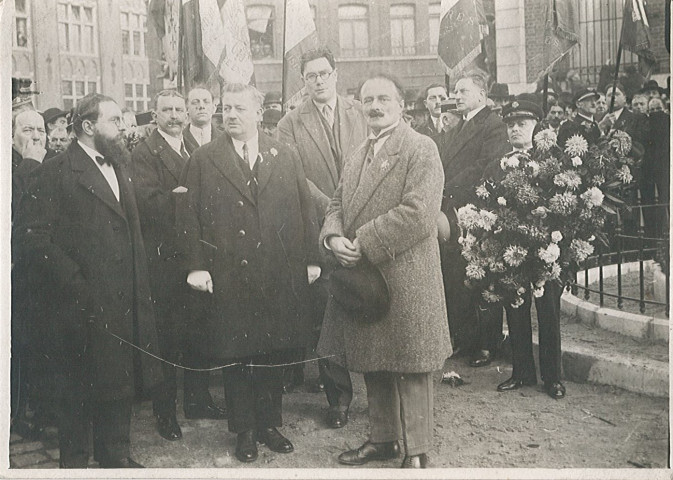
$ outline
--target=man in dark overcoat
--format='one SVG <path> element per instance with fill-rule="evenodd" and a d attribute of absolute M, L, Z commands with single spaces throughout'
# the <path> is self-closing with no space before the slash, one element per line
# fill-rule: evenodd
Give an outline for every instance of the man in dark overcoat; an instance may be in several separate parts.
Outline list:
<path fill-rule="evenodd" d="M 274 451 L 287 454 L 293 450 L 292 443 L 276 429 L 281 426 L 282 367 L 251 367 L 246 365 L 271 365 L 282 363 L 287 350 L 306 346 L 310 332 L 310 318 L 306 299 L 309 283 L 319 275 L 315 210 L 299 159 L 285 145 L 257 131 L 257 122 L 261 119 L 263 95 L 250 85 L 228 84 L 223 88 L 222 97 L 225 134 L 194 152 L 183 174 L 181 184 L 183 192 L 177 200 L 177 224 L 180 235 L 184 235 L 185 267 L 190 288 L 203 292 L 203 302 L 208 305 L 200 327 L 205 334 L 201 343 L 204 351 L 219 363 L 238 365 L 223 369 L 230 431 L 237 433 L 236 457 L 243 462 L 252 462 L 258 457 L 257 440 Z"/>
<path fill-rule="evenodd" d="M 380 271 L 388 286 L 390 302 L 388 311 L 376 323 L 361 322 L 332 296 L 328 301 L 318 349 L 319 355 L 333 355 L 350 370 L 363 373 L 367 391 L 370 438 L 359 448 L 342 453 L 338 462 L 349 465 L 361 465 L 370 461 L 394 458 L 400 453 L 398 441 L 403 440 L 406 454 L 402 467 L 425 468 L 433 436 L 433 393 L 432 372 L 441 369 L 451 350 L 439 255 L 437 219 L 440 210 L 443 174 L 436 145 L 430 138 L 416 132 L 402 120 L 404 92 L 397 81 L 383 74 L 366 80 L 360 91 L 371 132 L 369 139 L 346 162 L 341 182 L 329 206 L 320 235 L 322 251 L 346 269 L 369 261 Z"/>
<path fill-rule="evenodd" d="M 175 195 L 173 191 L 179 184 L 180 176 L 188 157 L 183 139 L 183 128 L 186 121 L 185 99 L 177 91 L 165 90 L 158 93 L 155 99 L 153 115 L 158 128 L 134 149 L 132 155 L 132 165 L 142 229 L 149 264 L 150 276 L 161 350 L 163 358 L 191 368 L 201 368 L 209 366 L 198 355 L 197 346 L 190 341 L 191 315 L 189 296 L 190 290 L 185 283 L 185 274 L 181 267 L 175 227 Z M 164 387 L 157 390 L 153 403 L 153 410 L 157 420 L 158 433 L 171 442 L 183 436 L 176 418 L 177 376 L 176 367 L 164 363 Z M 184 410 L 186 418 L 225 418 L 225 412 L 215 405 L 208 390 L 209 372 L 184 370 Z"/>
<path fill-rule="evenodd" d="M 423 103 L 428 112 L 425 117 L 425 121 L 416 127 L 415 130 L 434 139 L 443 132 L 443 122 L 441 116 L 441 106 L 442 102 L 448 99 L 446 86 L 438 83 L 432 83 L 424 88 Z"/>
<path fill-rule="evenodd" d="M 188 125 L 184 128 L 183 135 L 184 142 L 187 152 L 191 155 L 195 149 L 210 142 L 221 134 L 221 130 L 214 125 L 212 120 L 216 107 L 213 101 L 212 93 L 206 88 L 201 86 L 196 86 L 189 91 L 186 104 L 187 108 L 189 121 Z"/>
<path fill-rule="evenodd" d="M 131 468 L 141 466 L 130 458 L 130 425 L 132 401 L 137 389 L 152 389 L 161 379 L 161 368 L 159 362 L 131 347 L 129 342 L 151 354 L 159 355 L 145 253 L 134 191 L 127 168 L 123 137 L 124 125 L 120 108 L 110 97 L 92 93 L 78 101 L 73 125 L 77 138 L 66 151 L 41 165 L 34 172 L 35 178 L 21 202 L 15 232 L 22 254 L 31 270 L 32 277 L 41 279 L 35 298 L 43 302 L 50 314 L 35 318 L 27 328 L 32 346 L 46 359 L 44 367 L 51 375 L 54 385 L 47 394 L 53 395 L 58 409 L 60 464 L 61 468 L 87 468 L 89 453 L 89 422 L 93 422 L 94 457 L 103 468 Z"/>
<path fill-rule="evenodd" d="M 456 127 L 439 137 L 439 150 L 445 174 L 444 196 L 442 204 L 442 211 L 448 219 L 450 227 L 450 238 L 441 246 L 442 264 L 449 320 L 455 346 L 469 356 L 471 366 L 478 367 L 488 365 L 492 360 L 494 351 L 502 335 L 502 316 L 500 312 L 478 309 L 478 294 L 467 289 L 464 283 L 466 262 L 461 255 L 461 248 L 458 241 L 460 231 L 457 222 L 457 209 L 471 202 L 474 197 L 474 189 L 479 183 L 485 168 L 491 160 L 502 157 L 511 148 L 507 140 L 506 127 L 501 118 L 486 106 L 487 94 L 485 77 L 478 72 L 469 72 L 456 83 L 457 110 L 463 117 Z"/>
<path fill-rule="evenodd" d="M 570 118 L 559 127 L 557 142 L 562 149 L 565 149 L 565 143 L 572 135 L 579 135 L 585 138 L 589 146 L 594 145 L 599 141 L 602 133 L 597 123 L 594 118 L 596 111 L 596 102 L 600 96 L 596 91 L 586 88 L 582 88 L 573 96 L 573 102 L 576 108 L 576 115 L 572 118 Z"/>
<path fill-rule="evenodd" d="M 348 99 L 337 94 L 338 73 L 334 57 L 328 49 L 320 48 L 306 52 L 302 57 L 300 69 L 308 97 L 300 106 L 283 117 L 278 124 L 278 139 L 297 150 L 306 174 L 320 221 L 324 216 L 327 206 L 337 187 L 346 159 L 366 140 L 367 126 L 360 102 Z M 323 384 L 329 405 L 326 417 L 327 424 L 332 428 L 341 428 L 348 423 L 348 412 L 353 396 L 353 388 L 349 372 L 329 359 L 319 361 L 320 380 Z M 326 287 L 330 272 L 325 272 L 310 289 L 318 324 L 322 321 L 327 296 Z"/>

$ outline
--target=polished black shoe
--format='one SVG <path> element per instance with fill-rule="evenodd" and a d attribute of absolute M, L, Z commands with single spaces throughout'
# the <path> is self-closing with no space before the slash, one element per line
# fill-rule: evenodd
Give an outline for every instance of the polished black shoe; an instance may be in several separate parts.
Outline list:
<path fill-rule="evenodd" d="M 565 397 L 566 391 L 565 387 L 559 382 L 554 382 L 552 383 L 545 383 L 545 391 L 551 398 L 558 399 Z"/>
<path fill-rule="evenodd" d="M 381 443 L 374 443 L 367 441 L 360 447 L 356 449 L 347 451 L 338 456 L 339 463 L 347 465 L 363 465 L 372 460 L 385 460 L 398 458 L 400 454 L 400 449 L 398 441 Z"/>
<path fill-rule="evenodd" d="M 481 367 L 489 365 L 493 361 L 493 356 L 491 352 L 487 350 L 481 350 L 478 354 L 469 361 L 469 365 L 473 367 Z"/>
<path fill-rule="evenodd" d="M 170 441 L 174 441 L 182 438 L 182 432 L 175 415 L 174 414 L 167 416 L 157 415 L 157 428 L 160 435 L 164 438 Z"/>
<path fill-rule="evenodd" d="M 258 438 L 259 442 L 264 444 L 271 450 L 278 453 L 289 453 L 294 451 L 294 448 L 291 442 L 285 437 L 274 427 L 268 427 L 258 431 Z"/>
<path fill-rule="evenodd" d="M 98 463 L 101 468 L 145 468 L 144 466 L 138 463 L 129 457 L 121 459 L 109 459 L 103 460 Z"/>
<path fill-rule="evenodd" d="M 520 379 L 516 379 L 512 377 L 497 385 L 497 391 L 504 392 L 518 389 L 524 386 L 533 386 L 538 382 L 534 379 L 526 380 Z"/>
<path fill-rule="evenodd" d="M 401 468 L 426 468 L 428 460 L 427 454 L 422 454 L 418 455 L 410 456 L 405 456 L 402 463 Z"/>
<path fill-rule="evenodd" d="M 337 407 L 330 407 L 327 413 L 326 417 L 327 425 L 331 428 L 335 429 L 344 427 L 348 422 L 348 409 L 340 409 Z"/>
<path fill-rule="evenodd" d="M 212 419 L 219 420 L 227 418 L 227 409 L 219 407 L 213 403 L 208 404 L 188 403 L 184 405 L 184 413 L 186 419 Z"/>
<path fill-rule="evenodd" d="M 238 433 L 235 455 L 238 460 L 245 463 L 254 462 L 258 457 L 258 451 L 255 437 L 255 433 L 252 429 L 244 432 Z"/>

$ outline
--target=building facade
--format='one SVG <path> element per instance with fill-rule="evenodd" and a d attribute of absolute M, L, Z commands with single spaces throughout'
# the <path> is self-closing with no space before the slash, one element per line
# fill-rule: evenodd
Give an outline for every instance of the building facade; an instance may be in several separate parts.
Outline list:
<path fill-rule="evenodd" d="M 34 104 L 40 111 L 53 106 L 69 109 L 85 94 L 95 91 L 107 94 L 135 111 L 144 111 L 151 107 L 151 97 L 165 85 L 159 76 L 162 69 L 159 44 L 152 22 L 148 22 L 148 0 L 15 0 L 12 64 L 13 76 L 32 79 L 41 93 L 35 97 Z M 363 79 L 377 72 L 389 72 L 397 76 L 409 91 L 408 98 L 413 98 L 430 82 L 444 82 L 444 71 L 436 55 L 440 18 L 440 0 L 309 0 L 319 39 L 335 53 L 338 63 L 340 94 L 354 95 Z M 493 78 L 501 83 L 508 83 L 513 94 L 536 88 L 529 66 L 541 46 L 545 0 L 484 0 L 485 14 L 490 23 L 492 45 L 483 45 L 489 56 L 486 65 Z M 584 82 L 595 86 L 601 66 L 615 58 L 621 19 L 621 0 L 575 0 L 580 20 L 581 46 L 576 48 L 561 68 L 577 70 Z M 257 85 L 261 91 L 281 90 L 284 10 L 284 0 L 245 0 L 245 4 Z M 665 78 L 671 68 L 663 37 L 665 0 L 648 0 L 647 5 L 654 51 L 659 61 L 653 78 Z M 623 65 L 633 64 L 634 56 L 625 51 Z"/>

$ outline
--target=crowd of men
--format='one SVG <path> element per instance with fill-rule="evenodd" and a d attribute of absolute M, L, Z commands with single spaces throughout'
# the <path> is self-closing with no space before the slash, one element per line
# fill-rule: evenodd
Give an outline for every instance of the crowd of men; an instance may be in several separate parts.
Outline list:
<path fill-rule="evenodd" d="M 345 466 L 396 458 L 404 451 L 403 468 L 425 468 L 433 440 L 433 372 L 441 370 L 447 357 L 463 355 L 472 369 L 491 364 L 503 338 L 503 310 L 507 317 L 512 348 L 513 376 L 496 387 L 501 393 L 537 384 L 531 337 L 531 297 L 521 309 L 485 304 L 465 284 L 465 262 L 460 253 L 457 209 L 473 200 L 475 187 L 485 179 L 499 180 L 494 163 L 509 153 L 533 149 L 533 133 L 544 127 L 556 130 L 560 140 L 578 132 L 592 144 L 612 129 L 626 130 L 633 138 L 642 203 L 668 203 L 669 120 L 666 93 L 650 83 L 629 99 L 620 83 L 600 93 L 582 87 L 568 101 L 549 91 L 544 113 L 540 93 L 510 96 L 506 85 L 490 84 L 482 72 L 465 72 L 450 93 L 444 84 L 430 84 L 424 91 L 422 112 L 405 109 L 403 87 L 394 77 L 381 73 L 364 80 L 357 100 L 337 94 L 338 68 L 331 51 L 321 48 L 305 53 L 300 64 L 307 99 L 283 116 L 280 95 L 240 84 L 224 85 L 217 107 L 211 91 L 198 85 L 184 95 L 172 89 L 157 93 L 149 119 L 122 108 L 109 96 L 94 93 L 79 100 L 71 114 L 52 107 L 41 114 L 27 107 L 13 115 L 12 242 L 12 428 L 27 428 L 26 408 L 34 410 L 33 422 L 58 425 L 61 468 L 87 468 L 90 455 L 104 468 L 142 468 L 130 456 L 131 405 L 135 399 L 152 399 L 158 434 L 170 442 L 183 437 L 177 414 L 178 373 L 182 370 L 184 418 L 228 419 L 228 430 L 237 435 L 235 457 L 243 463 L 257 460 L 259 443 L 280 454 L 294 451 L 293 443 L 282 434 L 282 392 L 303 382 L 303 362 L 316 350 L 320 377 L 311 387 L 327 395 L 327 428 L 346 427 L 353 395 L 350 372 L 364 373 L 371 433 L 361 446 L 337 456 Z M 546 394 L 558 400 L 567 394 L 561 380 L 560 300 L 563 284 L 548 284 L 543 297 L 535 299 L 540 327 L 540 372 Z M 226 405 L 216 405 L 209 390 L 211 369 L 221 367 Z M 662 215 L 645 215 L 652 236 L 662 231 Z"/>

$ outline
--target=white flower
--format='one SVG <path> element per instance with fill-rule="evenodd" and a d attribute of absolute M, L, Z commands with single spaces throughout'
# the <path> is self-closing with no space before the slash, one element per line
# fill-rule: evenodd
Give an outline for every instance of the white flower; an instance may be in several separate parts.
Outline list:
<path fill-rule="evenodd" d="M 542 206 L 540 206 L 531 211 L 531 214 L 538 217 L 545 218 L 547 215 L 548 209 Z"/>
<path fill-rule="evenodd" d="M 571 156 L 580 156 L 588 152 L 588 144 L 586 139 L 582 136 L 578 134 L 575 134 L 566 140 L 565 145 L 565 153 Z"/>
<path fill-rule="evenodd" d="M 275 147 L 272 147 L 270 150 L 271 155 L 275 157 L 276 156 L 278 155 L 278 152 Z"/>
<path fill-rule="evenodd" d="M 555 231 L 551 233 L 551 239 L 553 243 L 557 243 L 561 241 L 563 238 L 563 236 L 560 231 Z"/>
<path fill-rule="evenodd" d="M 493 213 L 486 210 L 480 210 L 480 220 L 478 226 L 487 231 L 491 230 L 497 219 L 497 215 Z"/>
<path fill-rule="evenodd" d="M 514 299 L 514 300 L 511 305 L 512 308 L 519 308 L 520 306 L 524 304 L 524 300 L 522 297 L 518 296 Z"/>
<path fill-rule="evenodd" d="M 604 195 L 602 191 L 597 187 L 591 187 L 584 193 L 580 197 L 590 208 L 599 206 L 603 203 Z"/>
<path fill-rule="evenodd" d="M 539 163 L 538 163 L 535 161 L 530 161 L 529 163 L 528 161 L 528 166 L 531 168 L 532 172 L 532 176 L 535 177 L 538 175 L 540 167 Z"/>
<path fill-rule="evenodd" d="M 535 288 L 533 291 L 533 295 L 535 298 L 539 298 L 543 296 L 544 294 L 544 285 L 543 287 Z"/>
<path fill-rule="evenodd" d="M 587 240 L 589 241 L 587 242 L 592 242 L 594 241 L 596 237 L 593 235 L 591 235 Z"/>
<path fill-rule="evenodd" d="M 553 129 L 550 128 L 537 133 L 534 138 L 535 143 L 538 149 L 544 152 L 549 151 L 557 142 L 557 136 Z"/>
<path fill-rule="evenodd" d="M 525 260 L 527 253 L 526 249 L 520 246 L 516 245 L 509 245 L 505 250 L 503 254 L 503 260 L 509 265 L 513 267 L 519 266 Z"/>
<path fill-rule="evenodd" d="M 538 253 L 538 257 L 546 263 L 550 264 L 554 262 L 559 258 L 560 254 L 560 249 L 557 244 L 551 243 L 545 248 L 539 248 Z"/>
<path fill-rule="evenodd" d="M 478 197 L 483 199 L 487 199 L 490 195 L 489 191 L 488 190 L 485 186 L 484 184 L 483 184 L 476 187 L 475 192 Z"/>
<path fill-rule="evenodd" d="M 575 156 L 571 158 L 572 165 L 575 167 L 581 166 L 583 162 L 582 161 L 580 157 L 576 156 Z"/>
<path fill-rule="evenodd" d="M 503 157 L 500 162 L 501 169 L 504 170 L 507 168 L 515 168 L 519 167 L 520 163 L 519 158 L 515 155 L 514 155 L 510 157 Z"/>
<path fill-rule="evenodd" d="M 622 183 L 626 184 L 631 182 L 633 179 L 633 177 L 628 166 L 627 165 L 623 165 L 620 170 L 619 169 L 616 173 L 617 178 L 622 181 Z"/>
<path fill-rule="evenodd" d="M 573 239 L 569 247 L 571 255 L 575 261 L 579 263 L 583 261 L 590 255 L 593 253 L 594 249 L 593 245 L 586 241 L 578 239 Z"/>
<path fill-rule="evenodd" d="M 475 280 L 481 280 L 486 276 L 486 272 L 483 268 L 476 264 L 471 263 L 466 266 L 466 274 L 467 278 Z"/>
<path fill-rule="evenodd" d="M 467 204 L 464 206 L 459 208 L 457 212 L 458 219 L 460 227 L 469 230 L 476 228 L 478 224 L 480 218 L 479 211 L 474 204 Z"/>
<path fill-rule="evenodd" d="M 506 206 L 507 204 L 507 200 L 503 197 L 502 196 L 497 198 L 497 203 L 502 206 Z"/>
<path fill-rule="evenodd" d="M 527 290 L 523 287 L 519 287 L 517 290 L 517 294 L 519 295 L 523 295 L 526 291 Z"/>

